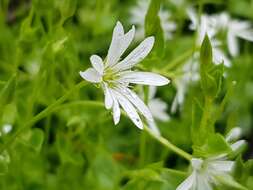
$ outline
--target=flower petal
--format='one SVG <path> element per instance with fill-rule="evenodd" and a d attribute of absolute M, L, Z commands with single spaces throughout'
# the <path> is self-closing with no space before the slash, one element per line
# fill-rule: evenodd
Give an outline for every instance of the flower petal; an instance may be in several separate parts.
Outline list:
<path fill-rule="evenodd" d="M 193 186 L 196 179 L 196 174 L 194 171 L 190 176 L 183 181 L 177 188 L 176 190 L 191 190 L 191 189 Z"/>
<path fill-rule="evenodd" d="M 131 30 L 130 30 L 121 38 L 120 47 L 118 55 L 118 57 L 117 62 L 120 58 L 120 57 L 125 51 L 129 46 L 133 39 L 135 34 L 135 28 L 136 27 L 132 26 Z"/>
<path fill-rule="evenodd" d="M 211 185 L 208 180 L 209 179 L 208 177 L 210 176 L 206 175 L 197 175 L 197 177 L 196 182 L 197 180 L 197 185 L 196 189 L 199 190 L 213 190 L 212 186 Z"/>
<path fill-rule="evenodd" d="M 195 10 L 191 7 L 187 8 L 187 13 L 191 21 L 191 23 L 189 27 L 191 30 L 196 30 L 198 25 L 198 17 Z"/>
<path fill-rule="evenodd" d="M 142 60 L 148 55 L 152 48 L 154 44 L 154 37 L 152 36 L 147 38 L 139 44 L 139 46 L 134 49 L 126 58 L 119 63 L 114 66 L 114 70 L 119 71 L 121 71 L 126 70 L 131 68 L 136 64 Z"/>
<path fill-rule="evenodd" d="M 103 74 L 104 68 L 103 60 L 97 55 L 92 55 L 90 58 L 91 63 L 94 69 L 101 75 Z"/>
<path fill-rule="evenodd" d="M 150 100 L 154 98 L 157 90 L 156 87 L 157 86 L 149 86 L 149 89 L 148 93 L 149 91 L 148 96 L 149 101 Z"/>
<path fill-rule="evenodd" d="M 136 110 L 132 104 L 130 103 L 128 99 L 123 96 L 125 95 L 123 95 L 119 92 L 115 90 L 112 90 L 112 91 L 116 96 L 116 98 L 119 103 L 129 117 L 138 128 L 143 129 L 143 125 L 141 120 Z"/>
<path fill-rule="evenodd" d="M 133 83 L 138 84 L 148 85 L 157 86 L 162 86 L 168 84 L 170 81 L 166 78 L 158 74 L 153 73 L 149 72 L 124 72 L 126 73 L 122 73 L 119 80 L 123 82 Z"/>
<path fill-rule="evenodd" d="M 116 60 L 120 57 L 119 52 L 121 43 L 121 39 L 124 35 L 124 29 L 121 23 L 118 21 L 115 27 L 114 27 L 112 39 L 108 52 L 106 64 L 106 66 L 114 65 L 118 60 Z"/>
<path fill-rule="evenodd" d="M 231 62 L 227 57 L 221 50 L 217 48 L 213 48 L 213 62 L 218 65 L 219 63 L 220 65 L 223 61 L 225 66 L 229 67 L 231 66 Z"/>
<path fill-rule="evenodd" d="M 246 141 L 244 140 L 240 140 L 234 143 L 230 146 L 233 151 L 234 152 L 238 150 L 246 144 Z"/>
<path fill-rule="evenodd" d="M 98 83 L 102 81 L 102 76 L 93 68 L 89 68 L 83 72 L 81 70 L 79 73 L 82 78 L 90 82 L 94 83 Z"/>
<path fill-rule="evenodd" d="M 218 161 L 213 161 L 209 163 L 209 166 L 215 170 L 215 171 L 220 172 L 220 171 L 225 172 L 229 172 L 233 169 L 234 163 L 234 161 L 228 161 L 216 160 Z"/>
<path fill-rule="evenodd" d="M 227 135 L 226 136 L 226 141 L 229 142 L 234 141 L 239 139 L 242 134 L 242 131 L 240 127 L 236 127 L 232 129 L 231 129 Z"/>
<path fill-rule="evenodd" d="M 103 87 L 105 96 L 105 100 L 103 101 L 105 101 L 105 105 L 106 109 L 111 109 L 113 105 L 113 96 L 110 90 L 106 84 L 104 84 Z"/>
<path fill-rule="evenodd" d="M 227 36 L 228 46 L 229 51 L 231 55 L 235 57 L 236 56 L 240 53 L 239 52 L 238 42 L 235 35 L 231 32 L 228 32 Z"/>
<path fill-rule="evenodd" d="M 127 88 L 122 87 L 122 88 L 118 89 L 122 92 L 121 93 L 125 95 L 126 97 L 137 109 L 145 118 L 147 121 L 148 125 L 156 135 L 160 135 L 159 129 L 156 126 L 151 112 L 147 106 L 145 104 L 138 96 L 136 93 Z"/>
<path fill-rule="evenodd" d="M 168 114 L 166 113 L 167 105 L 166 103 L 161 100 L 157 98 L 155 99 L 153 99 L 149 101 L 148 106 L 151 112 L 154 117 L 155 118 L 161 121 L 168 121 L 170 118 Z"/>
<path fill-rule="evenodd" d="M 112 96 L 113 98 L 113 116 L 114 124 L 117 125 L 119 123 L 120 119 L 121 112 L 120 109 L 119 104 L 116 98 L 114 97 L 116 96 Z"/>

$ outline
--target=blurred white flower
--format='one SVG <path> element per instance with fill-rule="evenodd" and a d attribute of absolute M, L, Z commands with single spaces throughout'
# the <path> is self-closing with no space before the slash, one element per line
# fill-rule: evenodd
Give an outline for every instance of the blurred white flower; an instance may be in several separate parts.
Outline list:
<path fill-rule="evenodd" d="M 241 38 L 253 42 L 253 29 L 251 23 L 248 21 L 243 21 L 235 19 L 232 19 L 228 13 L 224 12 L 220 14 L 218 14 L 213 16 L 214 22 L 216 23 L 215 27 L 220 30 L 223 31 L 225 31 L 227 35 L 227 41 L 229 52 L 232 56 L 237 56 L 239 53 L 239 46 L 238 39 L 236 38 Z"/>
<path fill-rule="evenodd" d="M 197 44 L 199 47 L 202 43 L 206 34 L 207 34 L 210 40 L 213 50 L 213 62 L 216 64 L 220 64 L 223 62 L 225 66 L 229 67 L 231 65 L 231 61 L 229 59 L 223 51 L 221 47 L 222 45 L 221 40 L 220 42 L 217 38 L 216 40 L 216 35 L 219 29 L 219 27 L 217 27 L 217 21 L 215 17 L 214 16 L 206 15 L 205 14 L 201 15 L 200 19 L 199 20 L 195 10 L 191 8 L 188 8 L 187 12 L 192 23 L 190 25 L 190 29 L 196 31 L 197 31 Z"/>
<path fill-rule="evenodd" d="M 137 29 L 136 34 L 137 38 L 143 38 L 145 35 L 145 17 L 147 13 L 149 6 L 150 1 L 148 0 L 139 0 L 136 6 L 131 9 L 130 12 L 131 13 L 130 22 L 136 25 L 137 27 Z M 172 38 L 172 34 L 176 29 L 176 23 L 170 20 L 171 15 L 169 11 L 161 9 L 158 14 L 160 19 L 162 29 L 164 33 L 164 38 L 166 39 L 170 39 Z"/>
<path fill-rule="evenodd" d="M 149 89 L 149 95 L 148 102 L 148 106 L 154 118 L 161 121 L 168 121 L 170 118 L 166 111 L 168 106 L 167 106 L 166 102 L 165 102 L 159 98 L 155 98 L 156 91 L 156 87 L 154 86 L 150 86 Z"/>
<path fill-rule="evenodd" d="M 149 72 L 143 72 L 131 71 L 131 68 L 146 57 L 152 49 L 154 42 L 154 37 L 148 37 L 139 44 L 130 54 L 120 61 L 122 55 L 128 47 L 134 38 L 135 30 L 134 25 L 129 32 L 125 33 L 121 23 L 118 21 L 113 31 L 112 41 L 109 48 L 107 57 L 105 61 L 97 55 L 92 55 L 90 59 L 92 67 L 83 72 L 80 72 L 81 77 L 90 82 L 95 83 L 100 83 L 104 91 L 105 97 L 105 105 L 106 109 L 112 109 L 113 113 L 113 118 L 115 125 L 119 123 L 121 114 L 120 107 L 121 106 L 129 117 L 138 128 L 143 129 L 143 124 L 140 118 L 139 113 L 143 115 L 151 129 L 159 135 L 159 132 L 155 125 L 152 115 L 149 109 L 137 95 L 137 94 L 128 88 L 130 83 L 146 85 L 160 86 L 168 84 L 170 81 L 166 78 L 157 74 Z"/>
<path fill-rule="evenodd" d="M 193 158 L 191 161 L 192 171 L 191 175 L 187 178 L 178 186 L 176 190 L 212 190 L 214 184 L 218 184 L 219 182 L 216 178 L 222 177 L 226 178 L 230 178 L 230 177 L 229 173 L 232 172 L 233 167 L 235 162 L 231 161 L 227 161 L 225 157 L 214 157 L 205 160 L 198 158 Z"/>
<path fill-rule="evenodd" d="M 199 68 L 198 61 L 199 57 L 199 53 L 195 53 L 191 59 L 186 63 L 185 64 L 182 69 L 183 74 L 179 77 L 174 80 L 174 83 L 176 87 L 177 92 L 172 104 L 171 111 L 173 113 L 175 113 L 177 109 L 178 106 L 182 106 L 182 105 L 184 101 L 185 94 L 188 88 L 189 84 L 190 84 L 195 81 L 198 81 L 199 79 L 198 66 Z"/>

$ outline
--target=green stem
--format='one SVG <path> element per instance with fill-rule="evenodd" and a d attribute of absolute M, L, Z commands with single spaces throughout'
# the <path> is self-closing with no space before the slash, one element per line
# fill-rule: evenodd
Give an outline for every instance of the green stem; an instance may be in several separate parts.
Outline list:
<path fill-rule="evenodd" d="M 164 67 L 163 71 L 166 71 L 171 70 L 176 67 L 180 66 L 185 61 L 193 55 L 193 53 L 197 50 L 194 48 L 192 49 L 191 49 L 185 52 L 180 56 L 179 56 L 173 60 L 168 64 L 166 64 L 168 65 Z"/>
<path fill-rule="evenodd" d="M 54 109 L 68 99 L 69 96 L 75 91 L 79 90 L 79 89 L 87 84 L 85 81 L 83 81 L 77 84 L 65 94 L 57 100 L 42 111 L 31 119 L 31 120 L 27 122 L 14 133 L 5 144 L 1 147 L 0 152 L 1 152 L 7 148 L 8 148 L 9 144 L 10 146 L 20 134 L 21 133 L 25 130 L 30 127 L 38 121 L 50 114 Z"/>
<path fill-rule="evenodd" d="M 145 132 L 144 132 L 139 135 L 141 135 L 140 140 L 140 150 L 139 155 L 140 153 L 140 158 L 139 163 L 140 167 L 144 166 L 145 162 L 146 148 L 147 137 Z"/>
<path fill-rule="evenodd" d="M 179 148 L 173 144 L 163 137 L 161 136 L 159 136 L 153 133 L 148 127 L 144 126 L 144 130 L 153 138 L 169 149 L 177 154 L 182 157 L 189 161 L 192 159 L 192 155 L 191 155 L 183 150 Z"/>
<path fill-rule="evenodd" d="M 205 97 L 205 101 L 204 105 L 203 114 L 201 120 L 200 126 L 200 130 L 205 131 L 206 127 L 207 126 L 210 115 L 210 111 L 212 103 L 212 98 L 208 97 Z"/>

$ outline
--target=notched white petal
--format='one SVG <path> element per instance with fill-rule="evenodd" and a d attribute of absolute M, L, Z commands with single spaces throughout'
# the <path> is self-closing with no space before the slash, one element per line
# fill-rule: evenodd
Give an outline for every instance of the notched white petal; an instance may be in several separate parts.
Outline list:
<path fill-rule="evenodd" d="M 131 83 L 138 84 L 147 85 L 158 86 L 162 86 L 167 84 L 171 81 L 166 78 L 158 74 L 153 73 L 149 72 L 128 72 L 121 75 L 121 79 L 120 80 Z"/>
<path fill-rule="evenodd" d="M 115 27 L 114 27 L 112 39 L 108 52 L 106 63 L 106 66 L 110 66 L 115 64 L 118 60 L 119 56 L 120 58 L 119 52 L 121 44 L 121 39 L 124 35 L 124 29 L 121 23 L 118 21 Z"/>
<path fill-rule="evenodd" d="M 113 90 L 113 93 L 117 96 L 116 98 L 121 106 L 129 117 L 138 128 L 143 129 L 143 125 L 141 120 L 135 108 L 134 107 L 127 98 L 123 97 L 125 96 L 121 94 L 122 93 L 115 91 L 117 90 Z"/>
<path fill-rule="evenodd" d="M 90 58 L 91 63 L 94 69 L 101 75 L 103 74 L 104 68 L 103 60 L 97 55 L 92 55 Z"/>
<path fill-rule="evenodd" d="M 154 37 L 152 36 L 147 38 L 143 41 L 124 59 L 119 63 L 114 66 L 114 69 L 118 71 L 121 71 L 126 70 L 131 68 L 136 64 L 142 60 L 148 55 L 152 48 L 154 44 Z"/>
<path fill-rule="evenodd" d="M 90 82 L 94 83 L 98 83 L 102 81 L 102 76 L 93 68 L 89 68 L 83 72 L 81 70 L 79 73 L 82 78 Z"/>

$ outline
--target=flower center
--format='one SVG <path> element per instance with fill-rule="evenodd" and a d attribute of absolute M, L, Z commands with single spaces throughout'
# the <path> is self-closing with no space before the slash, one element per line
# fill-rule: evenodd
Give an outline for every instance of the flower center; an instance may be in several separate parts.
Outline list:
<path fill-rule="evenodd" d="M 117 79 L 119 79 L 119 75 L 109 68 L 107 69 L 106 69 L 104 73 L 103 78 L 102 80 L 107 83 L 109 87 L 111 87 L 115 86 Z"/>

